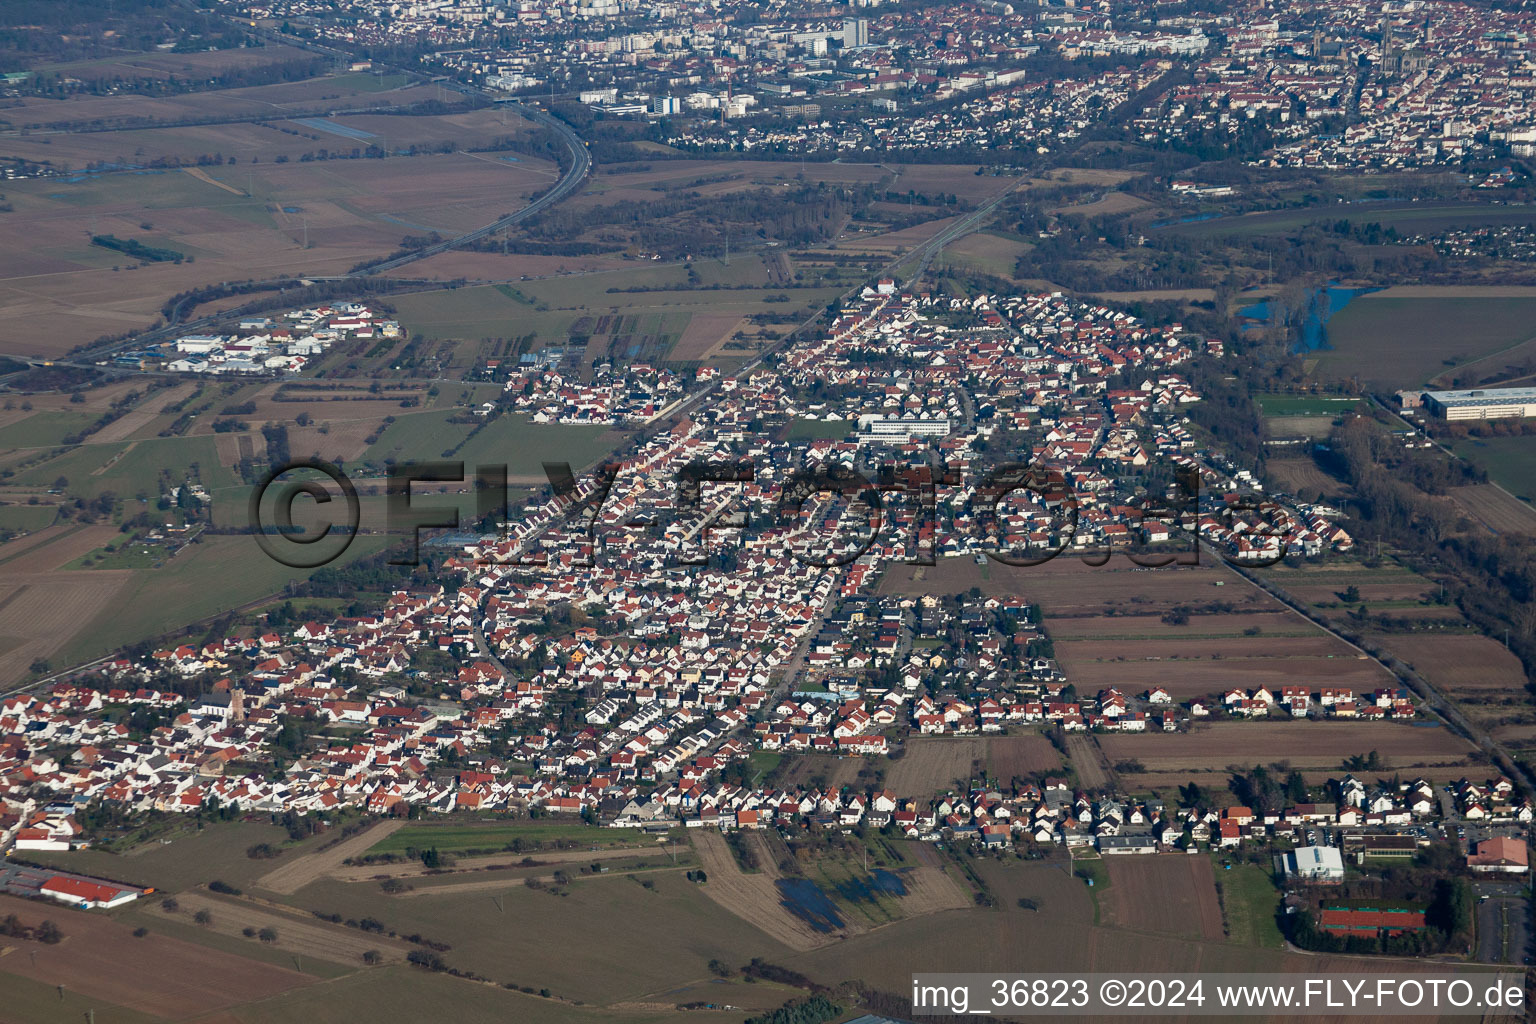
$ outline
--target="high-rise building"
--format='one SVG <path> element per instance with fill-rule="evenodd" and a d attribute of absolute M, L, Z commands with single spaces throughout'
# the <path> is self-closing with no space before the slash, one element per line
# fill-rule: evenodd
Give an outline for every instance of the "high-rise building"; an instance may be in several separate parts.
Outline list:
<path fill-rule="evenodd" d="M 843 48 L 853 48 L 868 46 L 868 20 L 862 18 L 845 20 L 843 27 Z"/>

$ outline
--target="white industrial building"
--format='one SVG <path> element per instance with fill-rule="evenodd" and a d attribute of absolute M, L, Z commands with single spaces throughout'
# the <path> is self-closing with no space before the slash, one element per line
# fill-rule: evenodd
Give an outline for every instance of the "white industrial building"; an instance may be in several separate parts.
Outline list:
<path fill-rule="evenodd" d="M 905 443 L 918 438 L 948 436 L 951 427 L 949 418 L 918 418 L 908 419 L 867 414 L 859 417 L 860 440 L 879 443 Z"/>
<path fill-rule="evenodd" d="M 1329 846 L 1304 846 L 1276 857 L 1277 867 L 1286 877 L 1313 881 L 1336 882 L 1344 879 L 1344 867 L 1341 853 L 1337 848 Z"/>
<path fill-rule="evenodd" d="M 1536 387 L 1486 388 L 1455 391 L 1432 391 L 1424 393 L 1424 404 L 1436 415 L 1449 421 L 1480 420 L 1500 418 L 1523 418 L 1536 417 Z"/>

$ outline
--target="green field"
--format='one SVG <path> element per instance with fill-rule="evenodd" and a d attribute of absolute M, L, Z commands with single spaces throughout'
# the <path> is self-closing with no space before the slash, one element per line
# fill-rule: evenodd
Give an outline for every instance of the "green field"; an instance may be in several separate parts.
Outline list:
<path fill-rule="evenodd" d="M 1402 234 L 1432 233 L 1454 227 L 1530 223 L 1530 210 L 1479 203 L 1453 203 L 1343 204 L 1230 216 L 1151 229 L 1208 237 L 1228 235 L 1289 234 L 1310 224 L 1335 222 L 1345 218 L 1357 224 L 1379 223 L 1384 229 L 1394 227 Z"/>
<path fill-rule="evenodd" d="M 1255 395 L 1264 416 L 1285 417 L 1290 416 L 1307 417 L 1339 415 L 1350 410 L 1359 404 L 1359 399 L 1293 395 Z"/>
<path fill-rule="evenodd" d="M 193 466 L 197 466 L 197 478 L 211 491 L 236 484 L 233 474 L 219 462 L 213 436 L 198 435 L 101 444 L 84 444 L 17 474 L 9 481 L 14 485 L 46 488 L 54 485 L 60 476 L 69 481 L 64 490 L 70 495 L 89 499 L 109 491 L 121 498 L 131 498 L 142 492 L 153 502 L 160 492 L 158 485 L 162 471 L 170 472 L 174 486 L 187 479 Z"/>
<path fill-rule="evenodd" d="M 390 460 L 397 462 L 429 461 L 447 458 L 464 461 L 468 465 L 505 465 L 511 477 L 539 475 L 543 461 L 564 461 L 579 469 L 593 463 L 617 445 L 619 437 L 604 426 L 535 424 L 520 416 L 508 415 L 497 418 L 466 441 L 476 423 L 449 423 L 454 410 L 420 412 L 398 417 L 363 455 L 363 461 L 381 465 Z"/>
<path fill-rule="evenodd" d="M 1230 870 L 1223 870 L 1221 858 L 1216 858 L 1213 866 L 1216 880 L 1222 887 L 1225 917 L 1229 927 L 1231 940 L 1237 943 L 1273 949 L 1281 948 L 1284 942 L 1276 920 L 1280 897 L 1267 871 L 1255 864 L 1234 864 Z"/>
<path fill-rule="evenodd" d="M 1385 292 L 1358 297 L 1328 320 L 1327 330 L 1330 349 L 1318 351 L 1315 375 L 1328 380 L 1346 380 L 1357 376 L 1365 385 L 1385 390 L 1425 386 L 1438 375 L 1536 336 L 1536 289 L 1530 298 L 1492 297 L 1399 298 Z"/>
<path fill-rule="evenodd" d="M 567 334 L 575 315 L 563 312 L 544 312 L 516 299 L 505 289 L 494 286 L 478 286 L 398 295 L 391 298 L 399 319 L 412 330 L 431 337 L 476 340 L 487 337 L 514 338 L 533 331 L 546 343 Z"/>
<path fill-rule="evenodd" d="M 61 649 L 56 658 L 62 665 L 83 662 L 149 637 L 172 632 L 195 621 L 217 615 L 281 591 L 286 584 L 307 577 L 309 570 L 293 569 L 267 558 L 250 536 L 209 536 L 193 544 L 160 569 L 139 570 L 114 603 Z M 391 538 L 360 534 L 333 565 L 343 565 L 384 549 Z"/>
<path fill-rule="evenodd" d="M 480 974 L 496 982 L 549 988 L 558 997 L 602 1004 L 663 991 L 708 977 L 711 958 L 741 965 L 756 955 L 777 961 L 786 950 L 708 897 L 678 869 L 578 877 L 559 889 L 531 889 L 510 880 L 505 891 L 479 889 L 461 893 L 433 893 L 389 898 L 376 887 L 326 880 L 308 886 L 288 901 L 321 912 L 356 918 L 374 917 L 401 934 L 415 933 L 453 947 L 442 956 L 452 966 Z"/>
<path fill-rule="evenodd" d="M 835 439 L 842 439 L 857 428 L 857 422 L 848 420 L 825 420 L 795 419 L 790 425 L 785 435 L 785 440 L 789 441 Z"/>
<path fill-rule="evenodd" d="M 33 531 L 45 528 L 53 523 L 57 514 L 57 508 L 52 504 L 24 505 L 0 505 L 0 529 L 23 531 Z"/>
<path fill-rule="evenodd" d="M 661 847 L 653 840 L 629 829 L 605 829 L 577 822 L 567 823 L 528 822 L 512 824 L 465 825 L 451 824 L 412 824 L 398 830 L 369 849 L 369 853 L 402 853 L 409 849 L 435 848 L 444 853 L 472 850 L 500 850 L 519 839 L 531 850 L 543 846 L 570 845 L 574 848 L 635 846 L 644 848 Z"/>
<path fill-rule="evenodd" d="M 44 411 L 35 413 L 0 429 L 0 450 L 56 446 L 62 444 L 64 437 L 82 432 L 99 417 L 85 412 L 62 412 Z"/>
<path fill-rule="evenodd" d="M 218 878 L 238 887 L 248 885 L 283 861 L 249 859 L 245 852 L 258 842 L 278 846 L 287 842 L 287 834 L 282 828 L 262 822 L 228 822 L 208 825 L 199 830 L 193 820 L 177 819 L 164 824 L 149 841 L 120 855 L 95 848 L 69 852 L 34 852 L 27 858 L 59 869 L 89 874 L 115 881 L 173 892 L 185 890 Z"/>
<path fill-rule="evenodd" d="M 98 998 L 86 996 L 66 988 L 61 992 L 57 986 L 10 973 L 0 974 L 0 1004 L 7 1020 L 22 1021 L 32 1024 L 72 1024 L 92 1020 L 99 1024 L 151 1024 L 161 1019 L 132 1009 L 103 1002 Z"/>
<path fill-rule="evenodd" d="M 1467 438 L 1453 442 L 1453 450 L 1464 458 L 1487 471 L 1490 478 L 1518 497 L 1529 502 L 1536 501 L 1536 436 L 1506 436 L 1508 437 Z"/>

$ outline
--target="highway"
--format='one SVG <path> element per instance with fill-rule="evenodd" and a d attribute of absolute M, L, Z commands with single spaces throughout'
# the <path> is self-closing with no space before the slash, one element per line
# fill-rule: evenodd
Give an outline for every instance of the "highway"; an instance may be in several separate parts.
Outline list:
<path fill-rule="evenodd" d="M 575 191 L 584 181 L 591 169 L 590 155 L 585 144 L 568 124 L 538 108 L 510 102 L 503 105 L 512 107 L 524 118 L 560 134 L 571 155 L 571 164 L 557 184 L 519 210 L 492 223 L 455 237 L 335 279 L 340 280 L 376 275 L 487 237 L 537 214 L 560 202 Z"/>

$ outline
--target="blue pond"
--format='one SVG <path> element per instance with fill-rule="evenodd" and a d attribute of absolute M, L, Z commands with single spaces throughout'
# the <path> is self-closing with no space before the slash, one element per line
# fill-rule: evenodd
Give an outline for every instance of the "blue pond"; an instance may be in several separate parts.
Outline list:
<path fill-rule="evenodd" d="M 836 885 L 836 891 L 844 899 L 855 903 L 874 902 L 878 895 L 885 894 L 900 896 L 906 895 L 906 887 L 899 875 L 884 869 L 876 869 L 869 879 L 851 878 Z"/>
<path fill-rule="evenodd" d="M 1306 299 L 1307 304 L 1306 317 L 1302 325 L 1296 351 L 1302 352 L 1329 348 L 1326 321 L 1360 295 L 1380 290 L 1374 287 L 1358 288 L 1348 288 L 1330 284 L 1325 289 L 1309 289 Z M 1254 305 L 1242 308 L 1238 312 L 1240 317 L 1257 322 L 1267 322 L 1271 315 L 1270 301 L 1264 300 Z"/>
<path fill-rule="evenodd" d="M 782 898 L 780 904 L 819 932 L 831 932 L 844 926 L 844 922 L 828 893 L 814 881 L 803 878 L 779 879 L 776 883 Z M 879 895 L 905 896 L 907 890 L 904 882 L 898 874 L 884 869 L 876 869 L 869 878 L 850 878 L 835 885 L 837 895 L 849 903 L 874 903 Z"/>
<path fill-rule="evenodd" d="M 358 140 L 374 138 L 375 134 L 356 128 L 346 126 L 324 118 L 306 118 L 302 119 L 294 119 L 294 123 L 347 138 Z"/>
<path fill-rule="evenodd" d="M 1176 219 L 1164 220 L 1151 223 L 1149 227 L 1154 229 L 1183 224 L 1201 222 L 1220 218 L 1226 215 L 1215 211 L 1183 216 Z"/>
<path fill-rule="evenodd" d="M 812 880 L 801 878 L 778 879 L 776 883 L 782 897 L 781 904 L 792 913 L 803 920 L 818 932 L 831 932 L 845 926 L 835 906 L 825 892 Z"/>

